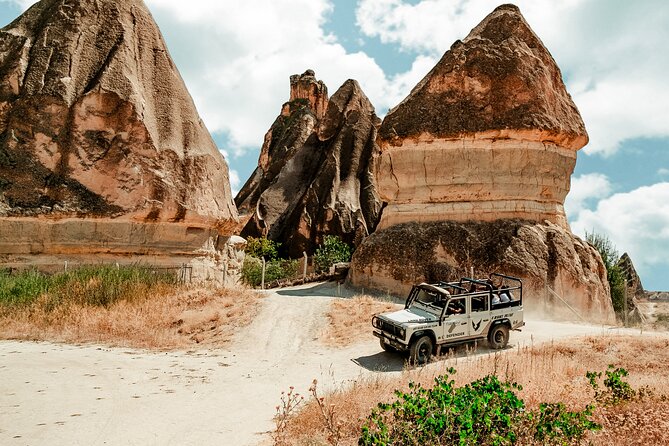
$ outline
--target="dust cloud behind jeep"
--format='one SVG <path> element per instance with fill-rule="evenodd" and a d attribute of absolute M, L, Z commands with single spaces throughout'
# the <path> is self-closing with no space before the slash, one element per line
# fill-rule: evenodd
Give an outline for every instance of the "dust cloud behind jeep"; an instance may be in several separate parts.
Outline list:
<path fill-rule="evenodd" d="M 380 339 L 381 347 L 387 351 L 408 352 L 411 363 L 422 364 L 428 362 L 432 355 L 439 355 L 443 347 L 487 338 L 491 348 L 500 349 L 507 346 L 510 330 L 517 330 L 525 324 L 523 319 L 522 282 L 519 278 L 498 274 L 491 274 L 488 279 L 479 279 L 463 278 L 456 282 L 440 282 L 433 284 L 422 283 L 412 287 L 403 310 L 376 315 L 372 318 L 373 334 Z"/>

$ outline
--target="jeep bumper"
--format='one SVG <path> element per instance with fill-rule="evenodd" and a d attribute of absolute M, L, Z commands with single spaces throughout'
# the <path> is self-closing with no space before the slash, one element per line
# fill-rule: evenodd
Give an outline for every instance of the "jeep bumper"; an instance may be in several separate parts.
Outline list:
<path fill-rule="evenodd" d="M 390 335 L 384 332 L 378 331 L 373 331 L 373 335 L 392 347 L 400 351 L 404 351 L 408 349 L 408 346 L 400 342 Z"/>

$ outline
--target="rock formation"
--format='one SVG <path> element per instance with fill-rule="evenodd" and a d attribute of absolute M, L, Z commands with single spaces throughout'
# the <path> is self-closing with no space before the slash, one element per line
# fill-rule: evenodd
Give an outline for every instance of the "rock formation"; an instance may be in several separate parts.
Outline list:
<path fill-rule="evenodd" d="M 204 125 L 166 47 L 157 25 L 142 0 L 42 0 L 0 32 L 0 216 L 0 253 L 16 255 L 35 254 L 56 255 L 112 252 L 118 254 L 181 254 L 204 247 L 219 227 L 232 226 L 238 217 L 231 196 L 227 165 Z"/>
<path fill-rule="evenodd" d="M 627 253 L 624 253 L 618 261 L 617 265 L 620 268 L 627 283 L 627 290 L 629 300 L 633 297 L 639 299 L 646 299 L 646 292 L 644 289 L 639 276 L 630 257 Z"/>
<path fill-rule="evenodd" d="M 462 41 L 455 42 L 429 74 L 412 91 L 406 99 L 388 113 L 379 130 L 378 142 L 381 151 L 375 172 L 381 198 L 386 203 L 377 231 L 355 252 L 350 279 L 355 285 L 392 291 L 406 291 L 411 283 L 427 280 L 454 280 L 474 269 L 478 277 L 494 272 L 514 274 L 525 279 L 527 307 L 536 309 L 553 301 L 557 308 L 575 307 L 579 314 L 606 320 L 613 316 L 605 270 L 598 252 L 570 233 L 563 207 L 578 152 L 588 141 L 585 126 L 564 85 L 556 63 L 514 5 L 503 5 L 494 10 Z"/>
<path fill-rule="evenodd" d="M 588 137 L 582 120 L 564 85 L 557 64 L 514 5 L 502 5 L 488 16 L 462 41 L 457 41 L 403 102 L 388 113 L 379 131 L 379 143 L 382 153 L 376 174 L 382 199 L 388 203 L 379 226 L 385 228 L 401 222 L 438 220 L 491 221 L 502 218 L 517 218 L 539 222 L 547 220 L 567 228 L 563 206 L 576 160 L 576 151 L 587 143 Z"/>
<path fill-rule="evenodd" d="M 312 254 L 325 235 L 338 235 L 346 242 L 356 245 L 376 227 L 381 206 L 371 169 L 371 160 L 378 150 L 375 141 L 379 121 L 371 104 L 355 80 L 347 80 L 328 101 L 326 88 L 322 82 L 316 81 L 313 71 L 309 70 L 300 76 L 291 76 L 291 100 L 283 106 L 282 112 L 266 134 L 257 169 L 238 194 L 235 201 L 241 213 L 251 215 L 241 236 L 265 236 L 281 243 L 285 253 L 293 257 L 301 257 L 303 250 Z"/>

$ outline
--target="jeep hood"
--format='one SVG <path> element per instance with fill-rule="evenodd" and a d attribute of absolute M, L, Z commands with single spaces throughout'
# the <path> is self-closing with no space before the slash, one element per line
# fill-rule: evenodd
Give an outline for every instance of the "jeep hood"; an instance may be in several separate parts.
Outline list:
<path fill-rule="evenodd" d="M 406 309 L 398 311 L 391 313 L 387 313 L 380 316 L 397 324 L 418 323 L 423 323 L 437 321 L 437 317 L 427 312 L 414 308 L 410 311 Z"/>

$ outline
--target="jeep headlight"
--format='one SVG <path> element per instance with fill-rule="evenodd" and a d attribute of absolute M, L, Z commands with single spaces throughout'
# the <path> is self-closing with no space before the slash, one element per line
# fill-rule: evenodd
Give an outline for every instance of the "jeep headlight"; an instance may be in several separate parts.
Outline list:
<path fill-rule="evenodd" d="M 405 339 L 406 335 L 406 330 L 404 328 L 400 328 L 399 331 L 399 337 L 403 340 Z"/>
<path fill-rule="evenodd" d="M 372 323 L 375 328 L 380 328 L 381 324 L 380 321 L 378 317 L 375 317 L 372 319 Z"/>

